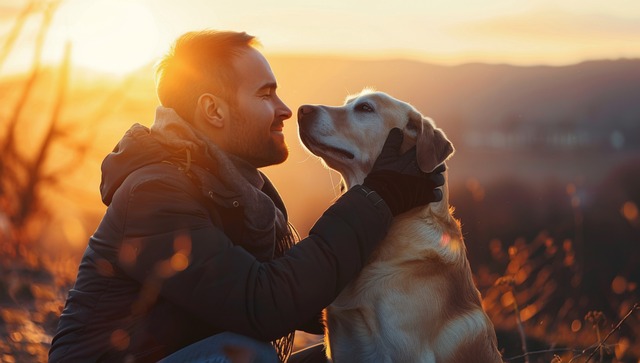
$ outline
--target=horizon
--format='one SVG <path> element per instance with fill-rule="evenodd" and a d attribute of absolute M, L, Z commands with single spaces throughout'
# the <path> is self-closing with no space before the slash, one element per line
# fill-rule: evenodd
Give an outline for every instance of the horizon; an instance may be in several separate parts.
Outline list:
<path fill-rule="evenodd" d="M 537 63 L 527 64 L 500 62 L 478 61 L 470 60 L 457 63 L 450 63 L 414 57 L 398 55 L 360 54 L 316 53 L 266 52 L 259 48 L 269 62 L 273 59 L 302 59 L 307 60 L 318 59 L 348 62 L 410 62 L 428 66 L 448 68 L 452 68 L 479 65 L 484 66 L 501 66 L 519 68 L 535 68 L 539 67 L 560 68 L 575 66 L 587 63 L 626 62 L 640 61 L 640 56 L 636 57 L 600 58 L 578 60 L 574 62 L 554 64 Z M 115 72 L 83 65 L 73 64 L 72 68 L 75 73 L 89 74 L 101 77 L 111 77 L 115 79 L 124 78 L 149 71 L 149 76 L 153 75 L 152 69 L 156 59 L 124 72 Z M 9 73 L 5 70 L 0 71 L 0 79 L 10 80 L 15 78 L 21 80 L 31 70 L 25 69 L 12 69 Z M 42 70 L 52 70 L 57 71 L 58 64 L 46 62 L 42 65 Z"/>

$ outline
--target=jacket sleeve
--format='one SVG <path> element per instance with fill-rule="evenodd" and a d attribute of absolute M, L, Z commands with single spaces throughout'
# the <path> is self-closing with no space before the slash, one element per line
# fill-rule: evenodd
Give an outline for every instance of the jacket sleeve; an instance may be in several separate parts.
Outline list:
<path fill-rule="evenodd" d="M 268 262 L 260 262 L 242 248 L 233 244 L 220 229 L 213 225 L 206 211 L 194 196 L 185 191 L 182 184 L 165 178 L 144 180 L 117 192 L 110 208 L 123 211 L 118 223 L 122 223 L 122 242 L 117 253 L 119 267 L 149 290 L 154 291 L 208 323 L 215 331 L 231 331 L 264 340 L 273 340 L 303 325 L 315 317 L 319 311 L 331 303 L 348 282 L 357 275 L 373 249 L 386 233 L 392 218 L 387 206 L 360 186 L 356 186 L 339 198 L 319 219 L 310 231 L 309 236 L 298 243 L 282 257 Z"/>

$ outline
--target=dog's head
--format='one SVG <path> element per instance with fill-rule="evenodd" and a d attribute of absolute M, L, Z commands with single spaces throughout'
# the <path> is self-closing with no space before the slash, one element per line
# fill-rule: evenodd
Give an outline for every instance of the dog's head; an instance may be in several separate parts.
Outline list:
<path fill-rule="evenodd" d="M 427 172 L 432 171 L 452 155 L 455 149 L 442 130 L 436 128 L 432 120 L 423 116 L 410 104 L 396 99 L 384 93 L 365 90 L 356 96 L 348 97 L 344 105 L 336 107 L 320 105 L 304 105 L 299 108 L 298 113 L 299 134 L 302 142 L 310 152 L 322 158 L 329 167 L 339 172 L 344 178 L 348 187 L 362 182 L 371 169 L 382 148 L 390 130 L 395 127 L 403 130 L 404 137 L 401 149 L 402 154 L 416 145 L 418 164 L 421 170 Z"/>

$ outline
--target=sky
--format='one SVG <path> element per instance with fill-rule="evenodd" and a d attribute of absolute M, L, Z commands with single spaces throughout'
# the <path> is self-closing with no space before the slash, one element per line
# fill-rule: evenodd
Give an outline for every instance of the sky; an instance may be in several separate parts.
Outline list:
<path fill-rule="evenodd" d="M 596 59 L 640 58 L 640 0 L 538 0 L 534 1 L 490 0 L 307 0 L 233 0 L 63 0 L 52 21 L 44 56 L 48 62 L 60 61 L 65 42 L 72 42 L 72 58 L 75 64 L 110 72 L 125 72 L 154 60 L 168 49 L 170 43 L 183 32 L 204 29 L 224 29 L 245 31 L 258 37 L 266 54 L 281 53 L 325 54 L 375 58 L 410 58 L 438 64 L 458 64 L 472 62 L 503 63 L 523 65 L 561 65 Z M 0 45 L 6 40 L 8 32 L 28 0 L 0 0 Z M 30 33 L 17 43 L 10 68 L 25 64 L 30 50 L 29 40 L 33 38 L 39 21 L 38 16 L 32 16 L 25 27 Z"/>

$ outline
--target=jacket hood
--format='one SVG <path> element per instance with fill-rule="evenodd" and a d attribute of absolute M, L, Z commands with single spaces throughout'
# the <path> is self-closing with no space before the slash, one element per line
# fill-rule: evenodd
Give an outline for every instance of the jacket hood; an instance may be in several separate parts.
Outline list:
<path fill-rule="evenodd" d="M 127 177 L 134 171 L 147 165 L 168 160 L 173 154 L 162 146 L 155 138 L 151 136 L 150 129 L 140 124 L 136 123 L 128 130 L 113 150 L 104 160 L 101 167 L 102 173 L 100 188 L 101 195 L 103 203 L 108 206 L 110 204 L 114 194 Z"/>

